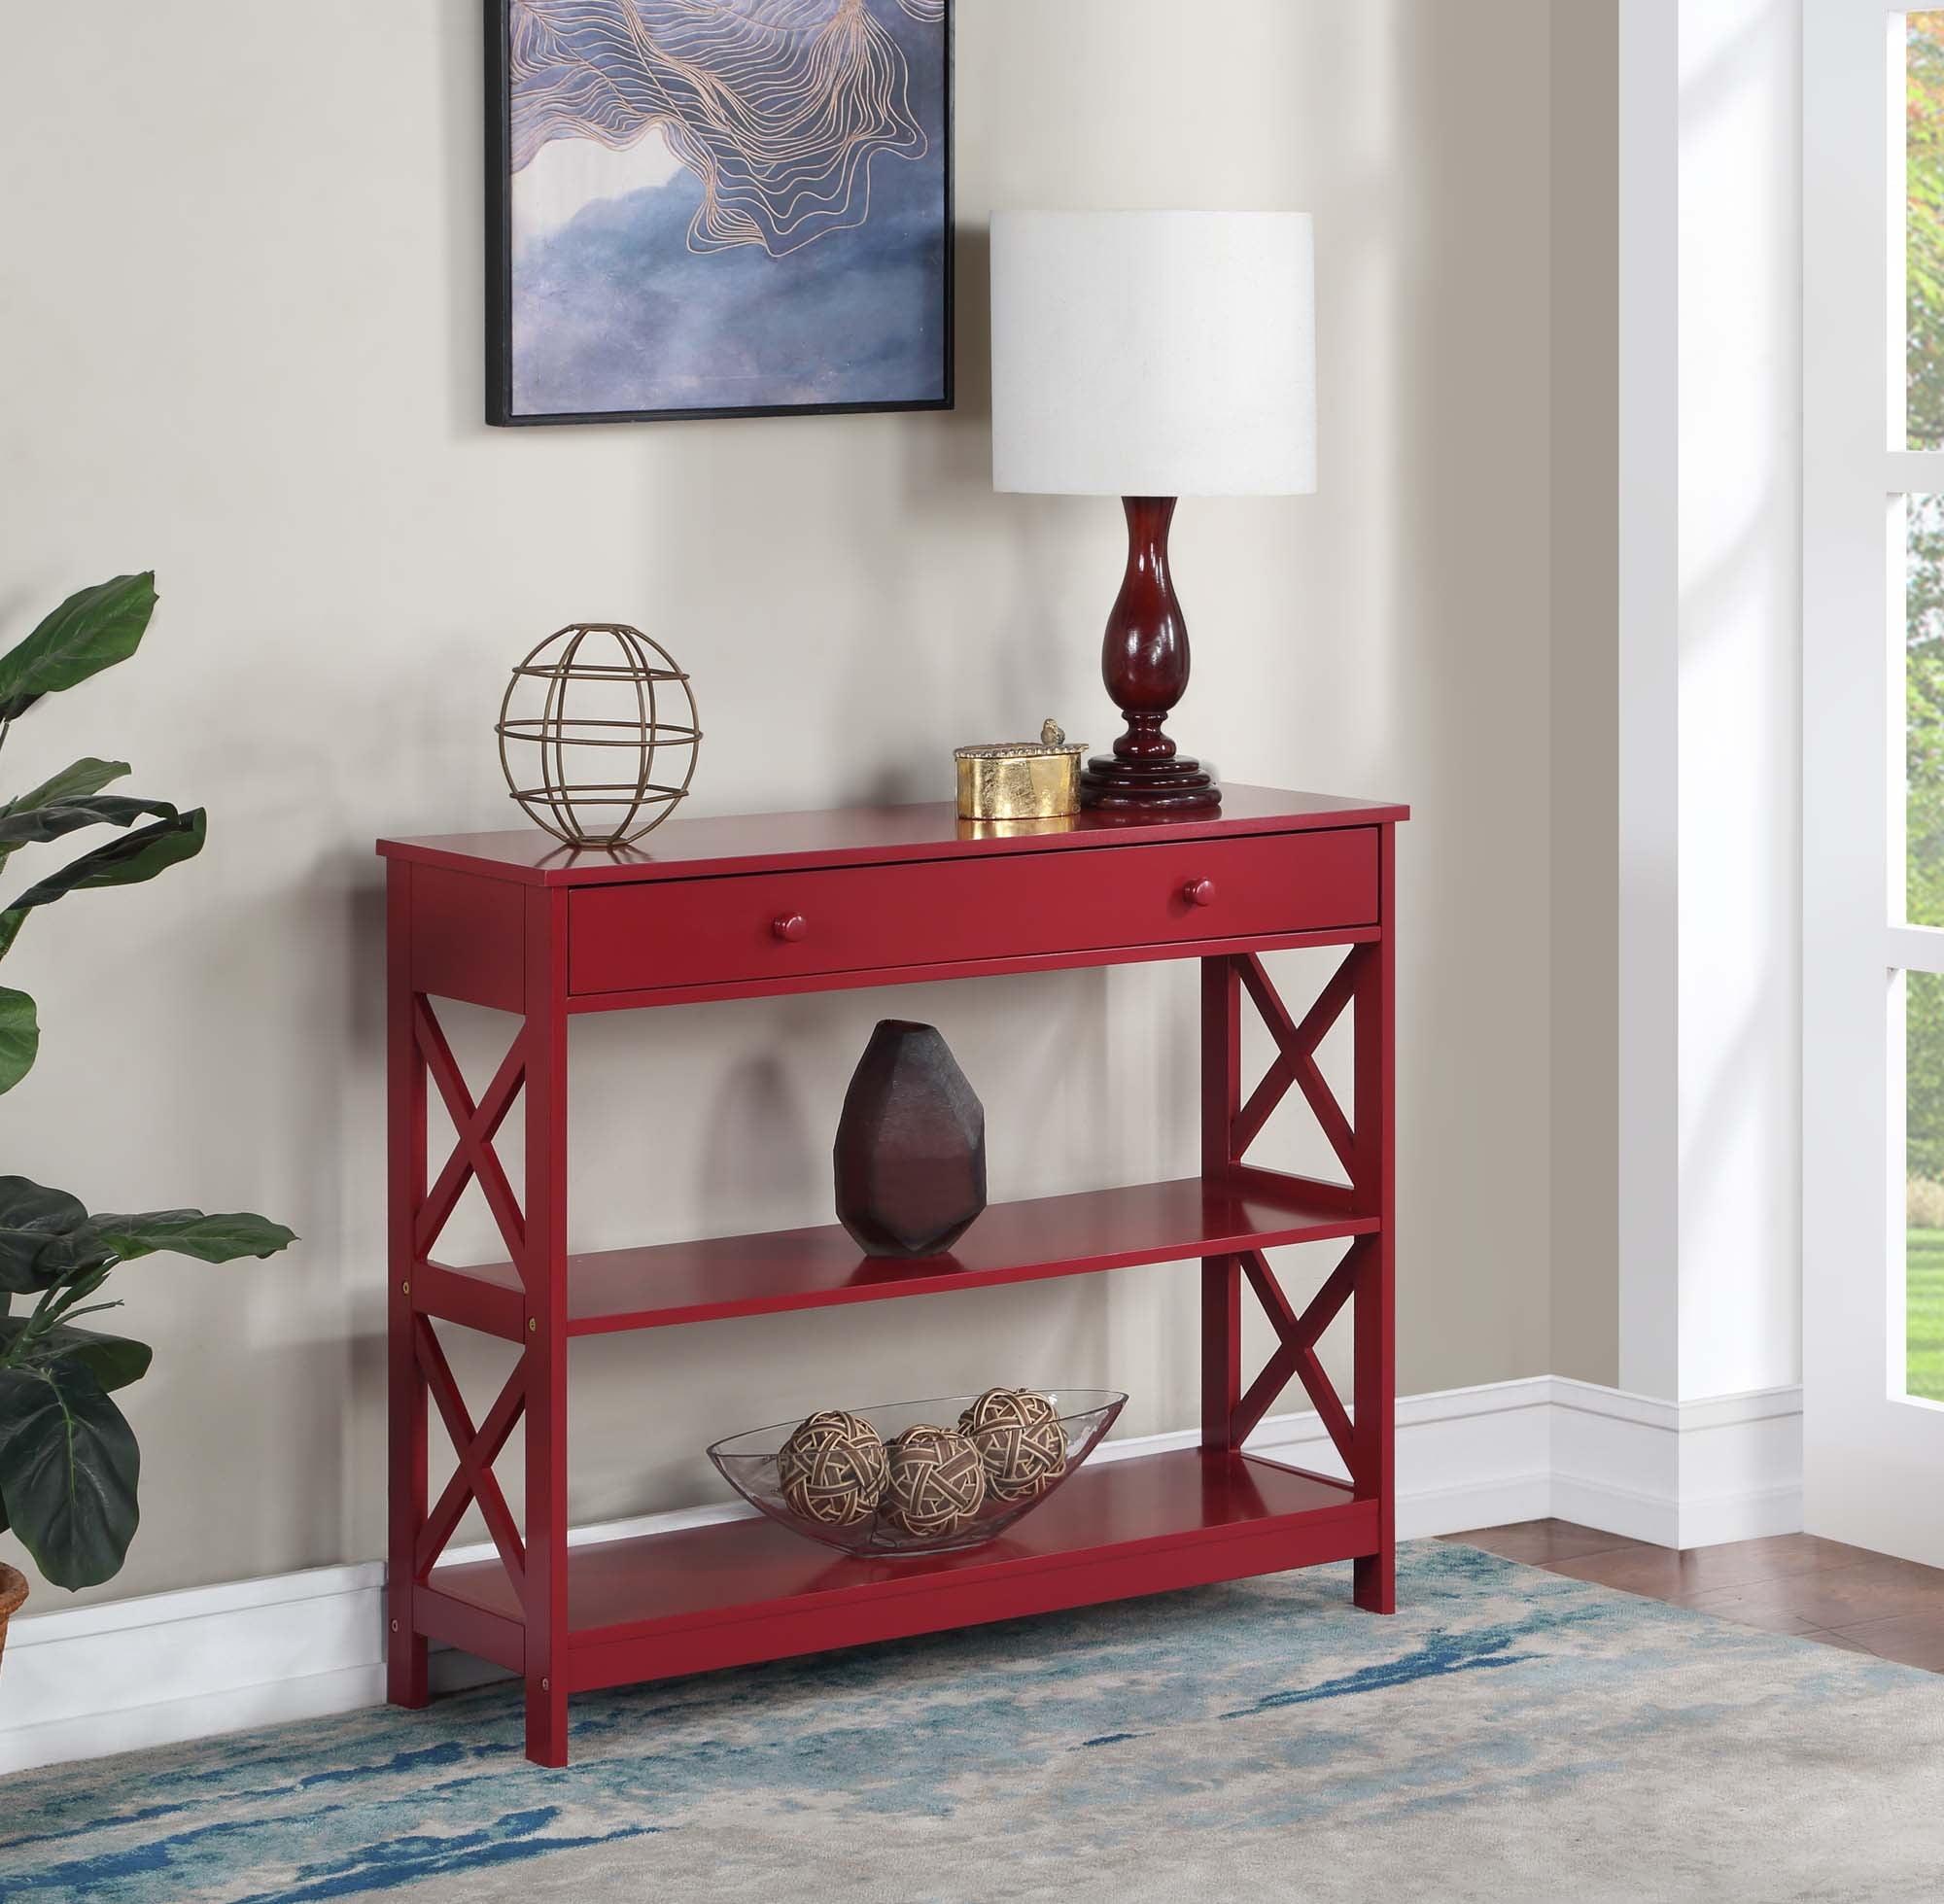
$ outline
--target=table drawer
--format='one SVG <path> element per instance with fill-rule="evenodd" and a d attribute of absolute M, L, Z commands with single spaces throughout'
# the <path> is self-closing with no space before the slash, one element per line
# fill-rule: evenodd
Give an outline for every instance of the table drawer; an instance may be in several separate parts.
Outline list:
<path fill-rule="evenodd" d="M 1378 914 L 1377 828 L 1361 827 L 1290 834 L 664 882 L 575 891 L 570 902 L 570 986 L 578 994 L 790 978 L 820 973 L 925 965 L 1281 934 L 1373 923 Z"/>

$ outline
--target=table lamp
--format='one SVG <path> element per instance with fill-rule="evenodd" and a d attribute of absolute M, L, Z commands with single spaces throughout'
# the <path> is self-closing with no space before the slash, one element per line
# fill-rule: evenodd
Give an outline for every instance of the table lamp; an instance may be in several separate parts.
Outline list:
<path fill-rule="evenodd" d="M 1179 753 L 1163 723 L 1188 687 L 1188 635 L 1168 569 L 1167 533 L 1179 497 L 1311 493 L 1315 484 L 1312 220 L 1303 213 L 1010 211 L 993 214 L 991 235 L 993 483 L 999 492 L 1122 496 L 1129 535 L 1127 573 L 1107 625 L 1102 663 L 1104 685 L 1128 723 L 1109 755 L 1091 759 L 1082 779 L 1082 805 L 1134 816 L 1218 808 L 1221 795 L 1210 772 Z"/>

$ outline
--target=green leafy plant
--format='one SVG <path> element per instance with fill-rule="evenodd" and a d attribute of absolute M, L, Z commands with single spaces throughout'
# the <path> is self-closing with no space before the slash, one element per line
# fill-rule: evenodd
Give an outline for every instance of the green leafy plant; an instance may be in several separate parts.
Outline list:
<path fill-rule="evenodd" d="M 162 1251 L 213 1263 L 273 1254 L 295 1240 L 292 1230 L 257 1215 L 179 1209 L 129 1214 L 90 1213 L 77 1197 L 18 1176 L 0 1176 L 0 1531 L 11 1525 L 47 1579 L 69 1589 L 96 1584 L 119 1572 L 138 1522 L 139 1449 L 113 1394 L 147 1373 L 153 1352 L 140 1342 L 75 1327 L 77 1318 L 121 1305 L 92 1299 L 116 1265 Z M 0 876 L 15 851 L 97 825 L 124 829 L 120 837 L 78 857 L 0 905 L 0 959 L 5 957 L 31 914 L 74 892 L 144 882 L 202 850 L 206 827 L 203 811 L 180 812 L 168 802 L 103 793 L 131 770 L 125 762 L 84 758 L 0 808 Z M 48 694 L 70 688 L 135 652 L 156 606 L 153 573 L 117 577 L 70 597 L 0 661 L 0 747 L 17 720 Z M 0 1094 L 18 1085 L 37 1060 L 42 1033 L 34 1001 L 22 991 L 0 986 Z"/>

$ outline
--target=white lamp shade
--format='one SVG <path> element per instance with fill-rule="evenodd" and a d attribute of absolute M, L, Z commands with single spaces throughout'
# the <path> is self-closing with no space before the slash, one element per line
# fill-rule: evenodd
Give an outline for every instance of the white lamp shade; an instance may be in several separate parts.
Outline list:
<path fill-rule="evenodd" d="M 1315 394 L 1312 223 L 1303 213 L 1011 211 L 992 215 L 991 252 L 993 480 L 997 490 L 1036 493 L 1163 496 L 1309 493 L 1315 486 Z"/>

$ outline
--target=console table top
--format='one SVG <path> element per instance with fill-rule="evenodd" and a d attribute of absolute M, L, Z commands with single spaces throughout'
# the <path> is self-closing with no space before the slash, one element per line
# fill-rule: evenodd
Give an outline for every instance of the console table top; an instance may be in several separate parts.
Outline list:
<path fill-rule="evenodd" d="M 630 848 L 571 850 L 536 827 L 377 842 L 379 854 L 525 884 L 581 886 L 823 864 L 850 865 L 1039 851 L 1137 842 L 1154 844 L 1235 834 L 1301 831 L 1406 820 L 1410 811 L 1405 804 L 1228 783 L 1219 812 L 1188 817 L 1130 820 L 1088 812 L 1060 820 L 997 823 L 959 820 L 951 801 L 816 811 L 674 818 Z"/>

